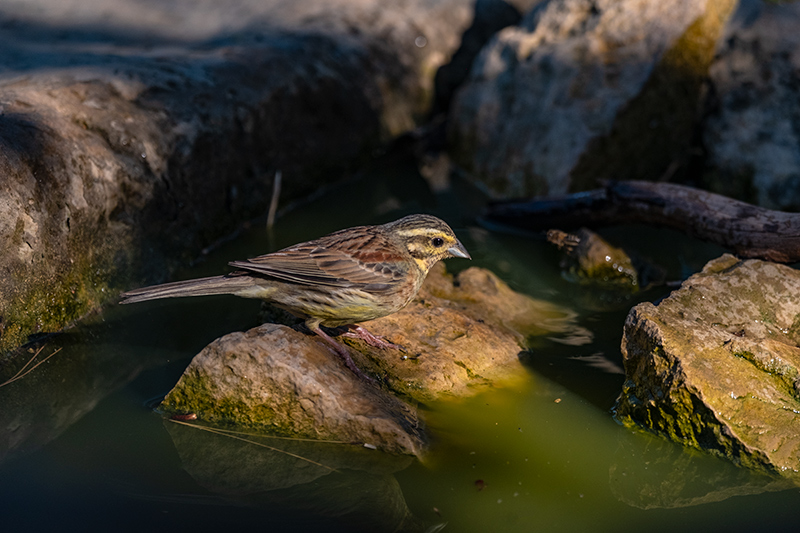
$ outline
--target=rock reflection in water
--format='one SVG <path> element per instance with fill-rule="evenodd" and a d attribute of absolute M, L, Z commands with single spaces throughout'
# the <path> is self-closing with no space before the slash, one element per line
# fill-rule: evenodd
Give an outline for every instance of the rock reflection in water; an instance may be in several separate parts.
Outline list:
<path fill-rule="evenodd" d="M 639 509 L 674 508 L 693 506 L 722 501 L 735 496 L 752 495 L 795 488 L 798 486 L 786 479 L 770 476 L 739 467 L 729 462 L 642 432 L 637 439 L 626 438 L 620 439 L 620 444 L 609 470 L 609 482 L 611 491 L 620 501 Z"/>
<path fill-rule="evenodd" d="M 0 463 L 5 462 L 9 457 L 33 451 L 47 444 L 88 413 L 107 395 L 131 381 L 144 369 L 161 362 L 165 357 L 166 350 L 154 350 L 145 354 L 139 353 L 136 348 L 124 343 L 103 342 L 104 339 L 93 339 L 94 345 L 87 345 L 93 333 L 87 328 L 48 338 L 29 347 L 34 352 L 41 348 L 40 354 L 27 368 L 32 367 L 58 350 L 49 360 L 26 375 L 0 388 Z M 21 348 L 22 353 L 0 371 L 0 384 L 16 374 L 34 355 Z"/>
<path fill-rule="evenodd" d="M 392 456 L 354 445 L 278 439 L 236 434 L 249 442 L 166 420 L 165 425 L 174 443 L 185 469 L 200 485 L 235 502 L 255 507 L 280 505 L 334 519 L 349 531 L 390 532 L 421 532 L 430 527 L 411 514 L 398 483 L 392 474 L 409 466 L 414 459 L 407 456 Z"/>

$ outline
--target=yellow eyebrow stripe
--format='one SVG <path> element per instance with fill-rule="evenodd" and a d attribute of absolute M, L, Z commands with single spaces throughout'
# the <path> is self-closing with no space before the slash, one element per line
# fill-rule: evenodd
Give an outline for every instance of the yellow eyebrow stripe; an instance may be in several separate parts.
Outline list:
<path fill-rule="evenodd" d="M 399 236 L 407 237 L 425 235 L 442 235 L 443 233 L 440 229 L 430 228 L 412 228 L 414 229 L 400 230 L 397 232 Z"/>

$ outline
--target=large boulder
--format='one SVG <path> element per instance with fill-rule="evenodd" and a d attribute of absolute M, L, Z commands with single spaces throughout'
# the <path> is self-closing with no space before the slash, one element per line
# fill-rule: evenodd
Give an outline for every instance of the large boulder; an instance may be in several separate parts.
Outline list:
<path fill-rule="evenodd" d="M 645 302 L 636 306 L 626 320 L 622 345 L 626 376 L 624 388 L 616 407 L 616 417 L 625 423 L 643 426 L 685 445 L 723 455 L 742 465 L 795 477 L 800 470 L 800 302 L 800 272 L 787 266 L 756 260 L 741 261 L 727 254 L 709 263 L 657 306 Z"/>
<path fill-rule="evenodd" d="M 779 3 L 744 0 L 728 28 L 710 72 L 712 89 L 708 116 L 703 125 L 703 141 L 708 154 L 707 168 L 702 183 L 708 188 L 774 209 L 800 210 L 800 103 L 797 89 L 800 84 L 800 3 Z"/>
<path fill-rule="evenodd" d="M 548 334 L 591 338 L 574 323 L 574 315 L 553 305 L 514 292 L 493 274 L 480 268 L 470 268 L 454 278 L 446 274 L 441 264 L 431 271 L 418 297 L 401 312 L 362 324 L 371 331 L 401 345 L 403 349 L 375 349 L 358 340 L 348 343 L 356 364 L 376 380 L 369 381 L 351 372 L 321 339 L 281 325 L 265 324 L 249 331 L 229 334 L 212 343 L 194 358 L 173 390 L 166 397 L 160 408 L 167 414 L 194 413 L 202 422 L 224 427 L 228 425 L 307 438 L 363 443 L 392 453 L 422 454 L 427 445 L 415 402 L 469 395 L 505 380 L 512 380 L 524 374 L 519 358 L 530 336 Z"/>
<path fill-rule="evenodd" d="M 430 108 L 435 70 L 449 60 L 472 16 L 472 0 L 418 0 L 391 5 L 375 0 L 247 0 L 236 4 L 174 0 L 143 5 L 135 0 L 29 0 L 4 3 L 0 11 L 0 250 L 0 351 L 19 345 L 32 333 L 58 330 L 114 296 L 118 289 L 165 280 L 176 267 L 247 220 L 265 213 L 272 197 L 274 172 L 283 171 L 282 202 L 305 195 L 342 178 L 342 172 L 370 155 L 381 143 L 416 126 Z"/>
<path fill-rule="evenodd" d="M 486 46 L 476 62 L 466 85 L 458 92 L 451 113 L 450 135 L 454 160 L 499 196 L 525 196 L 563 193 L 593 187 L 602 179 L 657 179 L 674 171 L 676 163 L 686 159 L 696 122 L 701 89 L 719 37 L 736 0 L 548 0 L 530 11 L 519 26 L 504 29 Z"/>

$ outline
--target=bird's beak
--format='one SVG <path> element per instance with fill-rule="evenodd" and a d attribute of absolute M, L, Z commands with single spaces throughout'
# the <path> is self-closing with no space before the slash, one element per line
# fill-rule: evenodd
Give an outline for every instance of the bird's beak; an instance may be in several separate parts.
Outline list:
<path fill-rule="evenodd" d="M 450 255 L 456 257 L 470 259 L 472 258 L 464 246 L 458 241 L 457 241 L 455 245 L 451 247 L 447 250 Z"/>

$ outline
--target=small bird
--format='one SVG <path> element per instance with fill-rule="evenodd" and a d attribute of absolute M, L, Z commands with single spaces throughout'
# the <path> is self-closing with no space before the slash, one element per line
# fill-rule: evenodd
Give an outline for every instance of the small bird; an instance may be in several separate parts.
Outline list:
<path fill-rule="evenodd" d="M 229 264 L 239 270 L 224 275 L 169 283 L 132 290 L 121 295 L 123 304 L 163 298 L 225 294 L 264 300 L 304 320 L 307 327 L 331 346 L 354 373 L 366 377 L 352 360 L 346 348 L 322 330 L 320 326 L 333 327 L 347 326 L 345 336 L 361 338 L 369 344 L 380 348 L 398 347 L 374 335 L 356 323 L 389 315 L 403 308 L 416 296 L 431 267 L 440 260 L 451 257 L 472 259 L 447 223 L 436 217 L 417 213 L 383 225 L 354 227 L 335 232 L 318 239 L 294 245 L 276 252 Z"/>

